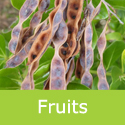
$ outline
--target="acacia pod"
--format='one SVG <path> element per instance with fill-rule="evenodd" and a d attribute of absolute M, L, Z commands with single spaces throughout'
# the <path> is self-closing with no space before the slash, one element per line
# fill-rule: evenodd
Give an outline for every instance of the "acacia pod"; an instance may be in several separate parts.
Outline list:
<path fill-rule="evenodd" d="M 97 45 L 100 57 L 100 63 L 97 70 L 97 74 L 99 79 L 98 85 L 98 89 L 101 90 L 108 90 L 109 89 L 109 85 L 106 78 L 106 74 L 103 64 L 103 53 L 105 49 L 106 45 L 106 38 L 105 34 L 107 25 L 107 22 L 103 30 L 103 31 L 100 36 L 97 42 Z"/>
<path fill-rule="evenodd" d="M 76 67 L 75 74 L 77 78 L 81 79 L 85 71 L 85 51 L 84 38 L 84 33 L 81 40 L 81 47 L 80 52 L 80 56 L 77 61 L 76 63 Z"/>
<path fill-rule="evenodd" d="M 92 43 L 92 39 L 93 33 L 91 24 L 89 22 L 89 14 L 86 20 L 86 25 L 87 25 L 85 29 L 84 35 L 84 39 L 85 51 L 85 72 L 82 77 L 81 82 L 81 84 L 83 84 L 91 88 L 93 81 L 92 75 L 91 75 L 89 71 L 93 64 L 93 57 L 94 53 L 93 55 Z M 82 67 L 84 67 L 84 57 L 83 59 L 82 57 L 81 62 L 83 62 Z"/>
<path fill-rule="evenodd" d="M 60 16 L 59 12 L 57 16 L 55 16 L 57 11 L 58 11 L 59 6 L 58 6 L 50 13 L 49 18 L 49 28 L 41 33 L 39 35 L 33 44 L 29 52 L 28 57 L 28 62 L 27 64 L 29 65 L 37 60 L 43 52 L 44 52 L 47 45 L 48 44 L 51 42 L 52 36 L 53 35 L 57 25 L 55 24 L 58 24 L 60 21 Z"/>
<path fill-rule="evenodd" d="M 28 38 L 33 35 L 34 28 L 36 28 L 36 27 L 40 22 L 42 18 L 43 13 L 48 9 L 50 2 L 50 0 L 40 0 L 39 3 L 38 7 L 38 11 L 35 13 L 30 22 L 30 25 L 27 29 L 26 27 L 27 31 L 26 29 L 25 33 L 22 34 L 22 37 L 21 35 L 17 45 L 15 52 L 16 53 L 25 45 Z"/>
<path fill-rule="evenodd" d="M 15 53 L 16 47 L 20 38 L 21 38 L 22 34 L 22 25 L 25 20 L 31 15 L 38 5 L 39 1 L 40 0 L 26 0 L 22 7 L 21 8 L 19 14 L 19 23 L 15 26 L 13 30 L 12 29 L 11 39 L 9 43 L 9 49 L 14 55 Z"/>
<path fill-rule="evenodd" d="M 89 4 L 87 5 L 86 10 L 84 14 L 85 17 L 84 18 L 82 21 L 81 26 L 79 29 L 77 36 L 77 39 L 81 39 L 83 33 L 86 27 L 90 24 L 91 24 L 92 21 L 99 12 L 101 7 L 102 1 L 100 1 L 100 2 L 95 9 L 92 3 L 92 0 L 91 0 Z M 85 20 L 88 15 L 89 15 L 89 19 L 90 18 L 88 23 L 86 26 L 85 21 Z"/>
<path fill-rule="evenodd" d="M 81 44 L 80 55 L 80 63 L 84 71 L 85 71 L 85 48 L 84 37 L 84 33 L 81 40 Z"/>
<path fill-rule="evenodd" d="M 19 65 L 27 58 L 28 54 L 29 51 L 34 41 L 37 37 L 38 35 L 44 28 L 47 24 L 46 19 L 44 22 L 38 25 L 35 31 L 35 34 L 31 37 L 28 39 L 27 43 L 17 54 L 12 56 L 7 62 L 6 64 L 6 68 L 13 68 L 18 66 Z"/>
<path fill-rule="evenodd" d="M 78 54 L 80 50 L 80 42 L 81 38 L 79 39 L 76 38 L 76 47 L 74 51 L 72 56 L 74 56 Z M 80 28 L 82 22 L 81 18 L 79 21 L 79 25 L 78 23 L 79 27 Z M 78 33 L 77 32 L 77 34 L 78 34 Z M 76 35 L 76 37 L 77 37 L 77 36 Z"/>
<path fill-rule="evenodd" d="M 70 0 L 69 3 L 67 12 L 67 16 L 68 22 L 67 21 L 68 33 L 68 38 L 66 42 L 67 42 L 68 47 L 65 48 L 63 45 L 60 49 L 60 55 L 62 59 L 67 59 L 71 57 L 76 47 L 76 38 L 78 30 L 78 25 L 80 18 L 81 20 L 81 16 L 83 5 L 83 1 L 85 0 L 80 0 L 78 1 L 74 0 Z"/>
<path fill-rule="evenodd" d="M 49 89 L 52 90 L 62 90 L 66 89 L 65 71 L 65 66 L 63 62 L 63 61 L 59 55 L 59 50 L 60 46 L 64 44 L 64 41 L 65 43 L 68 35 L 68 29 L 66 23 L 64 21 L 63 16 L 63 12 L 67 4 L 67 1 L 65 0 L 62 0 L 58 1 L 62 4 L 60 4 L 61 8 L 59 8 L 60 12 L 62 15 L 61 20 L 62 18 L 62 20 L 59 25 L 57 31 L 56 31 L 54 36 L 53 37 L 53 43 L 55 47 L 55 53 L 51 63 L 50 78 L 50 85 Z"/>

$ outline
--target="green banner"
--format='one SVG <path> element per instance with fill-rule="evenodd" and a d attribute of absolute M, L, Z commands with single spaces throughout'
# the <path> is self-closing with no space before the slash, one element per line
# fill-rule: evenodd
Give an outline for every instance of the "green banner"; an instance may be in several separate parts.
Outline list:
<path fill-rule="evenodd" d="M 48 124 L 57 125 L 61 124 L 68 125 L 78 125 L 82 124 L 93 125 L 120 125 L 124 124 L 125 108 L 125 100 L 124 102 L 125 91 L 82 91 L 78 90 L 80 91 L 0 91 L 0 124 L 3 125 L 40 125 L 38 124 L 50 125 Z"/>

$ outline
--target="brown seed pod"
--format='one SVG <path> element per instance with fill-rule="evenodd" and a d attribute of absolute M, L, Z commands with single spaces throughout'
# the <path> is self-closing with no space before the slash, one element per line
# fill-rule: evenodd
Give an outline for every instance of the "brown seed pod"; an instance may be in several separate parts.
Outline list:
<path fill-rule="evenodd" d="M 89 14 L 86 20 L 86 25 L 87 25 L 85 29 L 84 35 L 84 39 L 85 51 L 85 72 L 82 77 L 81 82 L 81 84 L 83 84 L 91 88 L 93 81 L 92 75 L 91 75 L 89 71 L 93 64 L 93 57 L 94 53 L 93 55 L 92 43 L 92 39 L 93 33 L 91 24 L 89 22 Z M 83 62 L 82 67 L 84 67 L 84 58 L 83 58 L 79 61 Z"/>
<path fill-rule="evenodd" d="M 66 23 L 64 21 L 63 16 L 63 12 L 67 4 L 67 1 L 65 0 L 60 0 L 59 3 L 60 6 L 58 11 L 60 11 L 58 12 L 62 14 L 61 15 L 60 17 L 62 20 L 59 25 L 57 31 L 56 31 L 54 36 L 53 39 L 53 43 L 55 47 L 55 53 L 51 63 L 50 78 L 50 85 L 49 89 L 52 90 L 62 90 L 66 89 L 65 71 L 65 67 L 63 61 L 59 55 L 59 50 L 60 46 L 62 46 L 66 41 L 68 34 L 68 29 Z"/>
<path fill-rule="evenodd" d="M 100 1 L 100 2 L 96 8 L 95 9 L 92 3 L 92 0 L 91 0 L 89 4 L 87 6 L 84 13 L 84 19 L 82 20 L 81 27 L 79 29 L 77 36 L 77 40 L 81 39 L 83 33 L 86 27 L 90 24 L 91 24 L 92 21 L 99 12 L 101 7 L 102 1 Z M 89 21 L 87 25 L 86 26 L 85 20 L 86 22 L 85 18 L 86 19 L 89 14 Z"/>
<path fill-rule="evenodd" d="M 80 50 L 80 42 L 81 38 L 79 39 L 76 38 L 76 47 L 74 51 L 72 56 L 74 56 L 78 54 Z M 80 18 L 79 23 L 79 29 L 80 27 L 80 26 L 82 22 L 81 23 L 82 20 Z M 77 32 L 77 34 L 78 34 L 78 33 Z"/>
<path fill-rule="evenodd" d="M 29 52 L 28 57 L 28 63 L 27 63 L 28 65 L 36 61 L 41 55 L 41 54 L 45 52 L 45 49 L 47 45 L 51 43 L 51 40 L 58 27 L 57 23 L 58 25 L 61 21 L 60 20 L 60 14 L 59 12 L 57 13 L 59 6 L 58 6 L 50 13 L 49 18 L 49 28 L 41 33 L 39 35 L 33 44 Z"/>
<path fill-rule="evenodd" d="M 6 68 L 13 68 L 18 66 L 19 65 L 27 58 L 28 54 L 29 51 L 34 41 L 42 30 L 44 30 L 44 29 L 47 24 L 47 20 L 44 21 L 44 22 L 38 25 L 33 36 L 29 38 L 26 44 L 17 54 L 12 56 L 7 62 L 6 64 Z"/>
<path fill-rule="evenodd" d="M 100 57 L 100 63 L 97 70 L 97 74 L 99 79 L 98 85 L 98 89 L 101 90 L 108 90 L 109 89 L 109 85 L 106 79 L 106 74 L 103 64 L 103 53 L 105 49 L 106 45 L 106 38 L 105 34 L 107 25 L 107 22 L 103 30 L 103 31 L 100 36 L 97 42 L 97 45 Z"/>
<path fill-rule="evenodd" d="M 39 3 L 38 7 L 38 11 L 35 13 L 30 22 L 30 26 L 27 28 L 25 28 L 25 32 L 21 33 L 23 34 L 21 35 L 16 48 L 15 53 L 19 52 L 20 49 L 25 45 L 28 38 L 33 35 L 34 30 L 36 27 L 40 22 L 42 18 L 43 13 L 48 9 L 50 2 L 50 0 L 40 0 Z"/>
<path fill-rule="evenodd" d="M 9 50 L 14 54 L 15 54 L 15 50 L 17 45 L 20 38 L 20 35 L 21 37 L 23 33 L 22 29 L 22 25 L 25 20 L 31 15 L 38 5 L 39 1 L 40 0 L 26 0 L 22 7 L 21 8 L 19 14 L 19 22 L 14 28 L 12 31 L 11 39 L 9 43 Z"/>
<path fill-rule="evenodd" d="M 60 55 L 62 59 L 67 59 L 71 57 L 75 49 L 77 44 L 76 41 L 76 37 L 78 32 L 78 28 L 79 20 L 81 19 L 81 15 L 83 6 L 83 1 L 85 0 L 80 0 L 78 1 L 74 0 L 70 0 L 69 3 L 67 12 L 67 16 L 68 22 L 67 21 L 68 33 L 68 38 L 66 42 L 67 42 L 68 47 L 66 47 L 62 46 L 60 49 Z"/>
<path fill-rule="evenodd" d="M 84 33 L 81 40 L 81 47 L 80 52 L 80 56 L 77 61 L 76 64 L 75 76 L 80 79 L 81 79 L 85 71 L 85 51 L 84 38 Z"/>

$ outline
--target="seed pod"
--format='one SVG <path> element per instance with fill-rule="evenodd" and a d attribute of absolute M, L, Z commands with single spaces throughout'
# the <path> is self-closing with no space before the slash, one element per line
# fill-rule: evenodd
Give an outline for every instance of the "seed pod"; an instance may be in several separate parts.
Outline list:
<path fill-rule="evenodd" d="M 58 27 L 57 31 L 56 31 L 54 36 L 53 37 L 53 43 L 55 47 L 55 53 L 51 63 L 50 78 L 50 85 L 49 89 L 52 90 L 62 90 L 66 89 L 65 71 L 65 67 L 63 61 L 59 55 L 59 50 L 60 46 L 62 46 L 66 41 L 68 34 L 68 29 L 66 23 L 64 21 L 63 16 L 63 12 L 67 4 L 67 1 L 65 0 L 60 0 L 58 4 L 60 5 L 58 12 L 55 14 L 61 13 L 60 18 L 63 20 L 59 23 Z"/>
<path fill-rule="evenodd" d="M 34 83 L 33 76 L 34 73 L 37 69 L 39 65 L 39 61 L 42 56 L 43 56 L 44 52 L 43 52 L 39 58 L 38 59 L 38 60 L 29 65 L 28 73 L 22 84 L 21 89 L 24 90 L 28 90 L 26 89 L 31 90 L 32 89 L 33 91 L 34 87 Z M 50 44 L 47 44 L 46 49 L 45 47 L 45 51 L 46 51 Z M 28 87 L 27 88 L 27 86 L 28 86 Z M 26 88 L 25 89 L 25 87 L 26 87 Z"/>
<path fill-rule="evenodd" d="M 38 25 L 35 31 L 35 34 L 33 36 L 28 39 L 27 43 L 17 54 L 13 56 L 8 60 L 6 64 L 6 68 L 13 68 L 18 66 L 19 65 L 27 58 L 28 54 L 29 51 L 34 41 L 37 37 L 38 35 L 44 28 L 47 24 L 47 20 L 44 21 L 44 22 Z"/>
<path fill-rule="evenodd" d="M 100 1 L 100 2 L 96 8 L 95 9 L 92 3 L 92 0 L 91 0 L 89 4 L 88 4 L 85 12 L 84 15 L 85 16 L 83 20 L 82 19 L 81 28 L 80 26 L 77 36 L 78 41 L 80 39 L 81 39 L 83 33 L 85 29 L 92 21 L 99 12 L 101 7 L 102 1 Z M 89 14 L 89 21 L 87 25 L 85 25 L 85 19 L 86 19 Z"/>
<path fill-rule="evenodd" d="M 40 0 L 26 0 L 26 1 L 21 8 L 19 14 L 19 22 L 14 28 L 12 31 L 11 39 L 9 43 L 9 50 L 13 53 L 15 54 L 16 47 L 20 38 L 21 38 L 22 34 L 23 34 L 22 27 L 23 22 L 31 15 L 38 5 L 39 1 Z"/>
<path fill-rule="evenodd" d="M 74 56 L 78 54 L 80 50 L 80 42 L 81 38 L 79 39 L 76 38 L 76 46 L 72 56 Z M 80 28 L 82 21 L 80 18 L 78 25 L 79 25 L 79 29 Z M 77 34 L 78 34 L 78 33 L 77 32 Z M 77 36 L 76 35 L 76 37 L 77 37 Z"/>
<path fill-rule="evenodd" d="M 67 12 L 67 16 L 68 22 L 67 21 L 68 33 L 68 38 L 66 42 L 67 42 L 68 47 L 66 48 L 62 46 L 60 49 L 60 55 L 62 59 L 67 59 L 71 57 L 76 47 L 76 37 L 78 30 L 78 25 L 79 21 L 81 18 L 81 14 L 83 6 L 83 1 L 85 0 L 80 0 L 78 1 L 74 0 L 70 0 L 69 3 Z"/>
<path fill-rule="evenodd" d="M 60 13 L 56 14 L 56 13 L 58 10 L 59 6 L 58 6 L 50 13 L 49 18 L 49 28 L 41 33 L 39 35 L 33 44 L 29 52 L 28 57 L 28 62 L 27 64 L 29 65 L 37 60 L 41 55 L 41 54 L 45 52 L 45 49 L 47 45 L 51 43 L 52 36 L 54 35 L 54 31 L 55 33 L 56 31 L 58 27 L 57 27 L 60 22 Z"/>
<path fill-rule="evenodd" d="M 84 38 L 84 33 L 81 40 L 81 47 L 80 52 L 80 56 L 77 61 L 76 63 L 76 67 L 75 74 L 77 78 L 81 79 L 85 71 L 85 51 Z"/>
<path fill-rule="evenodd" d="M 39 3 L 38 7 L 38 11 L 35 13 L 30 22 L 30 26 L 27 28 L 26 28 L 25 32 L 22 33 L 22 37 L 21 35 L 17 45 L 15 52 L 16 53 L 25 45 L 26 41 L 29 37 L 33 35 L 34 28 L 36 28 L 36 27 L 40 22 L 42 18 L 43 13 L 48 9 L 50 2 L 50 0 L 40 0 Z"/>
<path fill-rule="evenodd" d="M 109 85 L 106 79 L 106 75 L 105 70 L 103 64 L 103 53 L 105 49 L 106 45 L 106 38 L 105 34 L 107 25 L 107 22 L 103 30 L 103 31 L 100 36 L 97 42 L 97 45 L 100 57 L 100 63 L 97 70 L 97 74 L 99 79 L 98 85 L 98 89 L 101 90 L 108 90 L 109 89 Z"/>
<path fill-rule="evenodd" d="M 87 24 L 89 23 L 89 14 L 86 20 L 86 25 L 87 25 L 85 29 L 84 36 L 84 42 L 85 48 L 85 72 L 82 77 L 81 82 L 81 84 L 87 85 L 86 86 L 91 88 L 93 80 L 92 76 L 89 71 L 93 64 L 93 54 L 92 43 L 92 39 L 93 33 L 91 24 Z M 82 67 L 84 67 L 84 62 L 83 63 L 83 64 L 81 63 L 82 65 Z M 81 62 L 83 61 L 84 61 L 84 60 L 84 59 L 81 59 Z"/>

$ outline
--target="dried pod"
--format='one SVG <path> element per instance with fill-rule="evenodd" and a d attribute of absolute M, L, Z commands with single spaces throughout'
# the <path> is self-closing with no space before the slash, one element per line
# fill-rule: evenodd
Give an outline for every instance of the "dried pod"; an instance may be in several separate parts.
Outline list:
<path fill-rule="evenodd" d="M 57 31 L 56 31 L 54 36 L 53 37 L 53 43 L 55 47 L 55 53 L 51 63 L 50 78 L 50 84 L 49 89 L 52 90 L 65 90 L 66 88 L 65 72 L 65 66 L 63 62 L 63 61 L 59 55 L 59 50 L 60 46 L 62 46 L 66 41 L 68 34 L 68 29 L 66 23 L 64 21 L 63 16 L 63 12 L 67 4 L 67 1 L 65 0 L 60 0 L 58 4 L 60 6 L 58 11 L 57 12 L 55 16 L 55 18 L 57 14 L 60 13 L 61 15 L 60 14 L 60 19 L 62 19 L 62 21 L 60 23 L 60 25 L 58 22 L 56 27 L 58 27 Z M 56 18 L 53 19 L 56 20 Z"/>
<path fill-rule="evenodd" d="M 97 42 L 97 45 L 100 57 L 100 63 L 98 69 L 97 68 L 97 73 L 99 78 L 98 87 L 99 90 L 108 90 L 109 89 L 109 85 L 106 79 L 106 75 L 105 70 L 103 64 L 103 53 L 105 49 L 106 45 L 106 38 L 105 34 L 107 25 L 107 22 L 103 30 L 103 31 L 100 36 Z"/>
<path fill-rule="evenodd" d="M 44 82 L 44 86 L 43 90 L 63 90 L 67 89 L 67 86 L 71 79 L 75 66 L 74 58 L 80 51 L 80 55 L 76 63 L 76 67 L 75 74 L 77 78 L 81 79 L 81 84 L 91 88 L 93 82 L 93 78 L 90 72 L 90 70 L 93 64 L 93 55 L 94 57 L 92 46 L 92 42 L 93 32 L 91 24 L 92 21 L 99 12 L 103 2 L 106 7 L 109 13 L 113 14 L 121 23 L 123 23 L 117 16 L 113 7 L 106 2 L 105 0 L 101 0 L 97 7 L 94 7 L 91 0 L 88 5 L 88 0 L 86 0 L 87 5 L 84 11 L 83 8 L 84 0 L 55 0 L 54 8 L 45 21 L 40 24 L 42 17 L 43 13 L 47 11 L 51 0 L 26 0 L 26 1 L 21 8 L 19 14 L 19 22 L 14 28 L 12 32 L 12 37 L 9 43 L 9 49 L 14 55 L 8 60 L 6 64 L 6 68 L 11 68 L 15 67 L 19 65 L 28 57 L 28 73 L 21 86 L 21 90 L 32 90 L 36 87 L 34 85 L 33 74 L 37 69 L 39 65 L 39 61 L 49 46 L 52 45 L 55 51 L 53 58 L 51 62 L 50 73 L 48 79 Z M 103 65 L 103 55 L 106 45 L 106 37 L 105 35 L 107 23 L 97 42 L 97 47 L 99 52 L 100 58 L 100 63 L 97 70 L 97 74 L 99 79 L 98 86 L 98 90 L 109 90 L 109 85 L 106 79 L 106 73 L 105 69 Z M 38 6 L 38 11 L 34 14 L 30 22 L 30 26 L 23 29 L 22 26 L 23 22 L 33 13 Z M 84 17 L 85 18 L 81 19 L 81 13 L 84 12 Z"/>
<path fill-rule="evenodd" d="M 81 82 L 81 84 L 83 84 L 91 88 L 93 81 L 92 75 L 91 75 L 89 71 L 93 64 L 93 54 L 92 43 L 92 39 L 93 33 L 91 24 L 89 22 L 89 14 L 86 20 L 86 25 L 87 25 L 85 29 L 84 35 L 84 39 L 85 51 L 85 62 L 84 61 L 84 55 L 82 58 L 80 61 L 83 62 L 83 65 L 81 62 L 81 64 L 84 69 L 84 63 L 85 63 L 85 72 L 82 77 Z M 83 54 L 84 54 L 84 52 L 82 52 Z M 82 51 L 84 51 L 83 49 Z"/>
<path fill-rule="evenodd" d="M 22 7 L 21 8 L 19 14 L 19 22 L 14 28 L 12 31 L 11 39 L 9 43 L 9 50 L 13 53 L 15 54 L 16 47 L 18 43 L 18 42 L 20 39 L 23 33 L 22 29 L 22 25 L 25 20 L 31 15 L 38 5 L 39 1 L 40 0 L 26 0 Z"/>
<path fill-rule="evenodd" d="M 66 49 L 63 45 L 60 49 L 60 55 L 62 58 L 63 59 L 67 59 L 71 57 L 72 57 L 72 55 L 75 50 L 77 44 L 76 41 L 76 37 L 78 32 L 79 20 L 81 19 L 81 15 L 83 6 L 83 1 L 85 0 L 80 0 L 78 1 L 74 0 L 70 0 L 69 3 L 67 12 L 67 16 L 68 22 L 67 21 L 68 33 L 68 37 L 67 42 L 68 46 Z"/>
<path fill-rule="evenodd" d="M 43 13 L 48 9 L 50 2 L 50 0 L 40 0 L 39 3 L 38 7 L 38 11 L 35 13 L 30 22 L 30 26 L 27 28 L 26 28 L 25 32 L 21 33 L 23 34 L 21 35 L 16 48 L 15 53 L 16 53 L 25 45 L 28 38 L 33 35 L 33 32 L 36 27 L 40 22 L 42 18 Z"/>
<path fill-rule="evenodd" d="M 32 46 L 29 52 L 28 57 L 28 62 L 27 64 L 29 65 L 37 60 L 41 55 L 42 54 L 45 52 L 46 46 L 47 46 L 51 43 L 52 35 L 56 30 L 53 28 L 57 27 L 55 26 L 57 21 L 60 22 L 59 18 L 60 19 L 61 18 L 55 17 L 56 11 L 57 12 L 59 7 L 58 6 L 50 13 L 49 18 L 49 28 L 46 30 L 40 33 L 35 41 Z M 56 18 L 54 21 L 52 20 L 55 18 Z"/>
<path fill-rule="evenodd" d="M 13 68 L 18 66 L 19 65 L 27 58 L 29 50 L 30 50 L 32 45 L 34 41 L 37 37 L 38 35 L 44 28 L 47 24 L 46 19 L 44 22 L 38 25 L 35 31 L 35 34 L 31 37 L 28 39 L 27 43 L 17 54 L 13 56 L 8 60 L 6 64 L 6 68 Z"/>
<path fill-rule="evenodd" d="M 89 4 L 87 5 L 86 10 L 84 13 L 84 19 L 82 21 L 81 26 L 79 29 L 77 36 L 77 40 L 81 39 L 83 33 L 86 27 L 90 24 L 91 24 L 92 21 L 99 12 L 101 7 L 102 1 L 100 1 L 100 2 L 96 8 L 95 9 L 92 3 L 92 0 L 91 0 Z M 85 19 L 86 19 L 89 14 L 89 21 L 87 25 L 85 23 L 86 20 Z"/>

